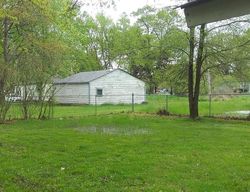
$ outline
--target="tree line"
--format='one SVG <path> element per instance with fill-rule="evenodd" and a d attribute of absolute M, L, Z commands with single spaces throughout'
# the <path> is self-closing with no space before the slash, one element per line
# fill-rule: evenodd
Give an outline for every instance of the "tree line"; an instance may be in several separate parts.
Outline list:
<path fill-rule="evenodd" d="M 196 29 L 188 30 L 184 20 L 175 9 L 158 9 L 148 6 L 139 9 L 130 16 L 123 14 L 117 22 L 101 13 L 93 17 L 81 10 L 82 5 L 76 0 L 0 0 L 0 19 L 1 23 L 0 28 L 0 121 L 4 121 L 12 102 L 6 99 L 16 87 L 23 86 L 25 98 L 21 100 L 23 116 L 26 120 L 32 116 L 32 107 L 30 103 L 35 89 L 38 94 L 36 96 L 38 101 L 35 106 L 39 111 L 37 118 L 48 118 L 51 113 L 50 105 L 53 100 L 53 86 L 47 86 L 52 84 L 55 77 L 62 77 L 82 71 L 109 69 L 115 67 L 123 68 L 133 75 L 145 81 L 148 86 L 148 93 L 154 93 L 160 88 L 168 88 L 171 93 L 182 95 L 189 95 L 189 100 L 197 110 L 191 117 L 198 117 L 198 106 L 199 96 L 201 92 L 207 93 L 207 75 L 208 71 L 214 79 L 226 75 L 232 76 L 240 81 L 249 81 L 249 55 L 250 32 L 247 27 L 249 21 L 247 17 L 222 23 L 218 25 L 202 25 Z M 110 1 L 101 1 L 103 6 L 109 5 Z M 247 25 L 242 27 L 242 23 Z"/>

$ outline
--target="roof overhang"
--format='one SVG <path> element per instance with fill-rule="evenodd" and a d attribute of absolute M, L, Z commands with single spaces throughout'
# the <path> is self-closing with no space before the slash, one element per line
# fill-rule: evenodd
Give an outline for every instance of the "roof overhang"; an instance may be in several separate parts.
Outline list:
<path fill-rule="evenodd" d="M 195 0 L 180 6 L 184 10 L 188 27 L 192 27 L 203 24 L 208 23 L 214 22 L 231 18 L 236 17 L 242 16 L 248 14 L 250 14 L 250 0 Z"/>

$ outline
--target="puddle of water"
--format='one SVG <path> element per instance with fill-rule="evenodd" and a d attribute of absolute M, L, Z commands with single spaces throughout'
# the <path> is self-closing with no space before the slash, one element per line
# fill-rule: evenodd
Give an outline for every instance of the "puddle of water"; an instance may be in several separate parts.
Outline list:
<path fill-rule="evenodd" d="M 150 130 L 141 128 L 142 129 L 134 128 L 135 129 L 129 128 L 119 128 L 97 127 L 85 127 L 81 128 L 76 128 L 74 129 L 80 132 L 87 133 L 99 134 L 110 135 L 123 135 L 127 136 L 138 135 L 146 135 L 150 134 Z"/>
<path fill-rule="evenodd" d="M 225 113 L 227 114 L 231 114 L 232 115 L 233 114 L 246 116 L 250 115 L 250 111 L 246 111 L 248 110 L 244 111 L 233 111 Z"/>

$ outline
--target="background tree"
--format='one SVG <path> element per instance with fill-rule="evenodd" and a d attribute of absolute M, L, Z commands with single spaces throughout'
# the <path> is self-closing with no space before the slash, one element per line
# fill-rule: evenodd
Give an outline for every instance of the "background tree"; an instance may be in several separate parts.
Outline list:
<path fill-rule="evenodd" d="M 242 36 L 242 31 L 238 31 L 237 28 L 232 27 L 233 25 L 237 25 L 240 23 L 248 23 L 248 20 L 238 19 L 240 20 L 230 20 L 225 23 L 220 23 L 216 26 L 210 25 L 206 31 L 206 25 L 202 25 L 195 29 L 199 29 L 198 38 L 194 28 L 190 28 L 190 37 L 189 42 L 190 46 L 188 82 L 189 101 L 189 105 L 190 117 L 194 119 L 199 116 L 198 105 L 202 78 L 205 76 L 206 72 L 211 69 L 216 70 L 215 75 L 218 71 L 225 75 L 226 74 L 236 74 L 237 69 L 241 69 L 236 67 L 239 63 L 243 62 L 242 57 L 239 56 L 242 54 L 237 54 L 237 50 L 242 52 L 245 49 L 249 49 L 249 40 L 245 39 L 241 41 L 236 37 Z M 237 65 L 237 58 L 239 59 Z M 216 33 L 212 32 L 216 31 Z"/>
<path fill-rule="evenodd" d="M 10 93 L 14 91 L 16 87 L 21 85 L 25 87 L 33 85 L 39 90 L 50 81 L 52 82 L 52 78 L 56 73 L 65 49 L 61 39 L 62 30 L 65 23 L 65 10 L 71 5 L 72 1 L 62 1 L 59 5 L 54 1 L 42 1 L 34 0 L 32 1 L 25 0 L 21 1 L 1 1 L 1 11 L 2 32 L 1 36 L 2 40 L 2 47 L 0 55 L 1 55 L 3 63 L 0 70 L 2 73 L 0 81 L 1 83 L 0 90 L 1 121 L 4 121 L 7 112 L 9 107 L 8 100 Z M 27 103 L 24 101 L 24 118 L 28 118 Z M 39 101 L 43 97 L 38 97 Z"/>
<path fill-rule="evenodd" d="M 140 32 L 137 37 L 139 37 L 137 45 L 136 50 L 129 58 L 130 61 L 129 70 L 134 75 L 144 80 L 148 83 L 149 87 L 149 93 L 155 93 L 160 83 L 159 80 L 160 79 L 157 74 L 163 74 L 169 64 L 178 63 L 178 61 L 181 57 L 179 53 L 180 53 L 181 48 L 178 47 L 179 42 L 184 42 L 181 40 L 183 31 L 179 28 L 179 24 L 182 22 L 180 18 L 176 11 L 170 10 L 158 10 L 148 6 L 147 6 L 134 13 L 137 18 L 135 25 L 139 30 Z M 175 34 L 181 34 L 179 36 Z"/>

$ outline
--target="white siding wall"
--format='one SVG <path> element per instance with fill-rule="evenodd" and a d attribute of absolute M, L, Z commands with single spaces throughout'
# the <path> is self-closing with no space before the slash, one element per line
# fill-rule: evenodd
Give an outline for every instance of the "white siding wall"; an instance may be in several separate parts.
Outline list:
<path fill-rule="evenodd" d="M 55 101 L 59 103 L 72 104 L 89 104 L 89 85 L 87 84 L 67 84 L 63 85 L 55 85 L 56 89 L 55 96 Z"/>
<path fill-rule="evenodd" d="M 145 83 L 134 77 L 120 70 L 116 70 L 106 75 L 91 82 L 90 83 L 90 104 L 95 104 L 95 100 L 96 90 L 97 88 L 103 89 L 103 96 L 101 97 L 97 97 L 97 104 L 112 103 L 112 104 L 125 103 L 131 103 L 132 98 L 132 94 L 133 92 L 135 96 L 134 99 L 135 103 L 141 103 L 145 101 Z"/>

